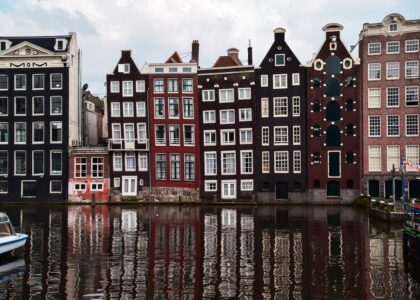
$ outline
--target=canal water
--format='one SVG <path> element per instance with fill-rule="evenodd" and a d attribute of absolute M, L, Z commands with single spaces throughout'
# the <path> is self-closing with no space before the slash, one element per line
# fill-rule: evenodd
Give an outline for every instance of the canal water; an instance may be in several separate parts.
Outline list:
<path fill-rule="evenodd" d="M 8 214 L 18 231 L 27 233 L 30 238 L 26 246 L 12 256 L 0 258 L 0 299 L 229 299 L 420 299 L 420 268 L 404 257 L 401 226 L 394 227 L 370 219 L 366 213 L 350 207 L 262 206 L 225 207 L 221 206 L 144 206 L 138 207 L 116 206 L 75 206 L 67 207 L 53 206 L 17 207 L 5 206 L 0 209 Z"/>

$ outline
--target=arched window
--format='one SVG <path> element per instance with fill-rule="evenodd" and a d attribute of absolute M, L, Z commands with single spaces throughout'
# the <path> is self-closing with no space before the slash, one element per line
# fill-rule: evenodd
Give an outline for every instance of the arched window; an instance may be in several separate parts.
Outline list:
<path fill-rule="evenodd" d="M 340 59 L 335 55 L 330 55 L 326 60 L 326 71 L 327 75 L 336 75 L 340 73 Z"/>
<path fill-rule="evenodd" d="M 336 101 L 329 101 L 326 108 L 326 117 L 327 121 L 333 121 L 340 120 L 341 116 L 340 107 L 339 103 Z"/>
<path fill-rule="evenodd" d="M 347 186 L 346 184 L 347 188 L 352 189 L 353 187 L 353 180 L 347 180 Z"/>
<path fill-rule="evenodd" d="M 331 78 L 327 80 L 326 96 L 329 97 L 336 97 L 340 96 L 340 84 L 337 78 Z"/>
<path fill-rule="evenodd" d="M 326 138 L 326 142 L 327 146 L 340 146 L 340 130 L 337 126 L 333 125 L 332 125 L 327 128 Z"/>
<path fill-rule="evenodd" d="M 347 99 L 346 102 L 346 110 L 349 111 L 353 111 L 354 109 L 354 103 L 353 99 Z"/>
<path fill-rule="evenodd" d="M 346 134 L 350 136 L 354 134 L 354 128 L 353 124 L 347 124 L 346 127 Z"/>
<path fill-rule="evenodd" d="M 319 100 L 314 100 L 313 105 L 313 111 L 316 112 L 320 112 L 321 107 L 320 102 Z"/>
<path fill-rule="evenodd" d="M 315 152 L 313 155 L 313 163 L 316 164 L 320 164 L 321 162 L 321 156 L 319 152 Z"/>
<path fill-rule="evenodd" d="M 313 183 L 313 187 L 316 188 L 320 188 L 320 181 L 317 179 L 315 179 Z"/>
<path fill-rule="evenodd" d="M 321 129 L 319 125 L 317 124 L 316 123 L 313 127 L 313 136 L 315 137 L 319 137 L 321 133 Z"/>
<path fill-rule="evenodd" d="M 313 87 L 315 88 L 319 88 L 321 84 L 320 78 L 319 77 L 315 77 L 313 80 Z"/>
<path fill-rule="evenodd" d="M 349 164 L 353 164 L 354 160 L 354 153 L 352 151 L 348 151 L 346 155 L 346 162 Z"/>

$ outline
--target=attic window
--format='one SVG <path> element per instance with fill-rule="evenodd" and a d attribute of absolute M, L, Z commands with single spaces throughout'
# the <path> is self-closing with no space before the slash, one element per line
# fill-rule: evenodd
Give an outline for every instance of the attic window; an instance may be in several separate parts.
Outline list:
<path fill-rule="evenodd" d="M 5 41 L 1 41 L 0 44 L 0 51 L 2 51 L 6 49 L 6 42 Z"/>
<path fill-rule="evenodd" d="M 182 71 L 185 73 L 191 73 L 192 72 L 192 68 L 190 67 L 183 67 Z"/>
<path fill-rule="evenodd" d="M 162 67 L 156 67 L 155 70 L 155 72 L 163 73 L 164 72 L 164 68 Z"/>
<path fill-rule="evenodd" d="M 389 24 L 389 31 L 392 32 L 396 32 L 398 29 L 398 24 L 396 23 L 393 23 Z"/>
<path fill-rule="evenodd" d="M 170 73 L 174 73 L 178 72 L 178 68 L 174 67 L 170 67 L 169 70 Z"/>
<path fill-rule="evenodd" d="M 62 40 L 58 40 L 57 43 L 57 49 L 59 50 L 63 50 L 64 46 L 63 48 L 64 44 L 63 46 L 63 41 Z"/>
<path fill-rule="evenodd" d="M 275 57 L 275 66 L 284 66 L 285 64 L 285 54 L 276 54 Z"/>
<path fill-rule="evenodd" d="M 130 73 L 130 64 L 119 64 L 118 67 L 118 72 L 127 74 Z"/>
<path fill-rule="evenodd" d="M 55 43 L 54 49 L 57 51 L 64 51 L 67 45 L 67 40 L 65 39 L 57 39 L 56 38 Z"/>

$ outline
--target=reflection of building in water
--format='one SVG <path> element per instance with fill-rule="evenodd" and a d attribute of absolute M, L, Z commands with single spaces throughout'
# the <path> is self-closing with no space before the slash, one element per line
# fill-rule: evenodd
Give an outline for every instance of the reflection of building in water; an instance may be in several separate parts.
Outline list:
<path fill-rule="evenodd" d="M 217 234 L 218 225 L 217 216 L 214 214 L 204 214 L 204 246 L 203 269 L 203 298 L 208 299 L 215 299 L 217 272 L 216 274 L 217 256 L 217 247 L 218 243 Z"/>

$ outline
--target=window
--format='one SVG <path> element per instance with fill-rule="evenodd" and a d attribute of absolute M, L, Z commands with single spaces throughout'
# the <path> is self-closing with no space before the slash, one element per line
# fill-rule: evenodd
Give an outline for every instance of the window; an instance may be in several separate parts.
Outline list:
<path fill-rule="evenodd" d="M 75 157 L 74 160 L 74 177 L 77 178 L 85 178 L 87 175 L 87 158 L 85 157 Z"/>
<path fill-rule="evenodd" d="M 387 136 L 399 136 L 399 115 L 387 115 Z"/>
<path fill-rule="evenodd" d="M 381 120 L 381 116 L 377 115 L 373 115 L 375 116 L 368 116 L 368 122 L 369 126 L 368 131 L 368 136 L 371 137 L 377 137 L 381 136 L 381 129 L 380 124 Z"/>
<path fill-rule="evenodd" d="M 284 66 L 285 64 L 285 54 L 275 54 L 275 66 Z"/>
<path fill-rule="evenodd" d="M 262 145 L 265 146 L 269 145 L 269 127 L 262 127 Z"/>
<path fill-rule="evenodd" d="M 120 82 L 118 81 L 112 81 L 110 82 L 111 84 L 111 91 L 109 92 L 114 93 L 119 93 L 120 91 Z"/>
<path fill-rule="evenodd" d="M 288 104 L 287 97 L 282 97 L 280 98 L 274 98 L 274 117 L 287 117 L 288 115 Z"/>
<path fill-rule="evenodd" d="M 220 124 L 231 124 L 235 123 L 235 114 L 233 109 L 229 110 L 220 110 Z"/>
<path fill-rule="evenodd" d="M 415 114 L 407 114 L 406 117 L 406 136 L 418 136 L 419 134 L 419 115 Z"/>
<path fill-rule="evenodd" d="M 136 111 L 137 117 L 146 117 L 146 103 L 143 101 L 141 101 L 136 103 Z"/>
<path fill-rule="evenodd" d="M 194 109 L 193 98 L 183 98 L 183 118 L 193 118 L 194 116 Z"/>
<path fill-rule="evenodd" d="M 220 89 L 219 92 L 219 102 L 222 103 L 227 103 L 234 102 L 234 90 L 232 89 Z"/>
<path fill-rule="evenodd" d="M 164 99 L 165 98 L 156 98 L 154 99 L 155 109 L 155 117 L 158 118 L 164 118 L 165 116 Z"/>
<path fill-rule="evenodd" d="M 269 156 L 270 158 L 270 152 L 268 151 L 263 151 L 262 154 L 262 173 L 269 173 L 270 171 L 270 161 Z"/>
<path fill-rule="evenodd" d="M 241 100 L 251 99 L 251 88 L 240 88 L 238 89 L 239 93 L 238 99 Z"/>
<path fill-rule="evenodd" d="M 147 153 L 139 153 L 138 156 L 138 161 L 139 171 L 148 171 L 148 160 Z"/>
<path fill-rule="evenodd" d="M 52 115 L 61 115 L 63 107 L 62 96 L 51 96 L 50 101 L 51 102 L 50 113 Z"/>
<path fill-rule="evenodd" d="M 26 90 L 26 74 L 15 74 L 14 76 L 15 86 L 15 90 Z"/>
<path fill-rule="evenodd" d="M 240 132 L 240 144 L 252 144 L 253 141 L 252 136 L 252 130 L 251 128 L 247 129 L 242 129 L 241 127 Z"/>
<path fill-rule="evenodd" d="M 8 181 L 0 181 L 0 194 L 8 194 Z"/>
<path fill-rule="evenodd" d="M 155 143 L 158 145 L 164 145 L 166 144 L 165 127 L 164 125 L 155 125 Z"/>
<path fill-rule="evenodd" d="M 145 92 L 145 80 L 137 80 L 136 83 L 136 92 Z"/>
<path fill-rule="evenodd" d="M 51 133 L 50 131 L 51 137 L 51 143 L 61 143 L 62 141 L 62 122 L 60 121 L 55 121 L 50 123 L 51 129 Z"/>
<path fill-rule="evenodd" d="M 301 173 L 301 151 L 293 151 L 293 173 Z"/>
<path fill-rule="evenodd" d="M 387 73 L 387 80 L 399 79 L 399 69 L 400 63 L 398 62 L 388 62 L 386 63 Z"/>
<path fill-rule="evenodd" d="M 405 91 L 405 100 L 406 106 L 418 106 L 419 102 L 419 87 L 417 86 L 406 86 Z"/>
<path fill-rule="evenodd" d="M 414 52 L 418 52 L 419 50 L 419 40 L 417 39 L 415 40 L 406 40 L 405 43 L 405 52 L 409 53 Z"/>
<path fill-rule="evenodd" d="M 33 74 L 32 77 L 32 89 L 35 90 L 42 90 L 44 89 L 45 75 L 43 74 Z"/>
<path fill-rule="evenodd" d="M 235 129 L 230 129 L 228 130 L 221 130 L 220 133 L 221 145 L 234 145 L 235 143 Z"/>
<path fill-rule="evenodd" d="M 15 175 L 26 175 L 26 151 L 18 150 L 16 151 L 15 152 Z"/>
<path fill-rule="evenodd" d="M 26 97 L 15 97 L 15 116 L 25 116 L 26 114 Z"/>
<path fill-rule="evenodd" d="M 0 90 L 8 90 L 8 79 L 9 79 L 8 75 L 2 74 L 0 74 Z"/>
<path fill-rule="evenodd" d="M 387 90 L 387 107 L 399 107 L 399 100 L 400 96 L 399 95 L 399 88 L 397 87 L 388 87 Z"/>
<path fill-rule="evenodd" d="M 221 193 L 223 194 L 221 195 L 223 199 L 235 199 L 236 197 L 236 180 L 225 180 L 221 182 L 222 188 Z"/>
<path fill-rule="evenodd" d="M 154 92 L 157 93 L 163 93 L 164 91 L 164 80 L 162 79 L 154 79 Z"/>
<path fill-rule="evenodd" d="M 120 103 L 118 102 L 111 102 L 111 117 L 120 117 Z"/>
<path fill-rule="evenodd" d="M 191 154 L 185 154 L 185 171 L 184 169 L 185 176 L 185 180 L 195 180 L 195 155 Z"/>
<path fill-rule="evenodd" d="M 179 107 L 178 98 L 169 98 L 169 117 L 172 118 L 178 118 L 179 116 Z"/>
<path fill-rule="evenodd" d="M 204 152 L 205 166 L 205 174 L 206 176 L 211 175 L 217 175 L 217 156 L 216 152 Z"/>
<path fill-rule="evenodd" d="M 372 81 L 375 80 L 380 80 L 381 78 L 381 64 L 379 63 L 369 63 L 368 66 L 368 80 Z"/>
<path fill-rule="evenodd" d="M 126 145 L 126 148 L 133 148 L 134 146 L 135 135 L 134 132 L 134 124 L 128 123 L 124 123 L 124 137 Z"/>
<path fill-rule="evenodd" d="M 261 75 L 260 79 L 261 81 L 261 87 L 268 87 L 268 75 Z"/>
<path fill-rule="evenodd" d="M 8 98 L 6 97 L 0 97 L 0 116 L 7 116 L 8 114 Z"/>
<path fill-rule="evenodd" d="M 122 93 L 123 91 L 122 96 L 125 97 L 132 97 L 133 95 L 133 81 L 123 81 L 122 84 L 123 88 Z"/>
<path fill-rule="evenodd" d="M 132 102 L 123 102 L 123 116 L 126 117 L 134 117 L 134 103 Z"/>
<path fill-rule="evenodd" d="M 26 143 L 26 129 L 27 131 L 26 123 L 24 122 L 18 122 L 16 123 L 15 124 L 15 144 L 22 144 Z"/>
<path fill-rule="evenodd" d="M 86 184 L 84 183 L 75 183 L 74 186 L 74 191 L 85 192 L 86 190 Z"/>
<path fill-rule="evenodd" d="M 21 181 L 21 196 L 23 197 L 32 198 L 36 197 L 36 185 L 37 187 L 36 181 L 32 180 L 31 181 L 27 180 L 23 181 Z"/>
<path fill-rule="evenodd" d="M 242 109 L 239 109 L 239 120 L 240 122 L 245 121 L 252 121 L 252 109 L 250 108 L 246 108 Z"/>
<path fill-rule="evenodd" d="M 222 158 L 222 175 L 232 175 L 236 174 L 236 153 L 233 151 L 229 152 L 221 152 Z"/>
<path fill-rule="evenodd" d="M 293 73 L 292 76 L 292 84 L 293 86 L 297 86 L 300 85 L 300 74 L 298 73 Z"/>
<path fill-rule="evenodd" d="M 252 186 L 254 186 L 253 181 L 252 179 L 248 180 L 241 180 L 241 191 L 253 191 L 254 187 Z"/>
<path fill-rule="evenodd" d="M 34 144 L 39 143 L 43 143 L 44 141 L 44 122 L 33 122 L 32 125 L 32 141 Z"/>
<path fill-rule="evenodd" d="M 122 154 L 121 152 L 117 152 L 113 154 L 113 170 L 116 171 L 122 171 Z"/>
<path fill-rule="evenodd" d="M 398 24 L 396 23 L 393 23 L 389 24 L 389 31 L 392 32 L 396 32 L 398 29 Z"/>
<path fill-rule="evenodd" d="M 62 193 L 62 181 L 58 180 L 51 180 L 50 183 L 50 193 Z"/>
<path fill-rule="evenodd" d="M 215 91 L 213 90 L 203 90 L 202 93 L 202 97 L 204 102 L 209 101 L 215 101 Z"/>
<path fill-rule="evenodd" d="M 122 196 L 136 196 L 137 194 L 137 176 L 122 176 Z"/>
<path fill-rule="evenodd" d="M 287 87 L 287 74 L 275 74 L 277 75 L 273 75 L 273 89 L 286 89 Z"/>
<path fill-rule="evenodd" d="M 184 145 L 195 145 L 195 129 L 194 125 L 184 125 Z"/>
<path fill-rule="evenodd" d="M 387 54 L 395 54 L 400 52 L 400 42 L 398 41 L 390 41 L 388 42 L 387 43 Z"/>
<path fill-rule="evenodd" d="M 43 115 L 44 113 L 44 97 L 42 96 L 36 96 L 32 98 L 33 105 L 32 106 L 32 114 L 35 115 Z"/>
<path fill-rule="evenodd" d="M 300 97 L 293 97 L 292 100 L 292 115 L 295 116 L 300 116 Z"/>
<path fill-rule="evenodd" d="M 137 123 L 137 133 L 138 143 L 146 143 L 147 141 L 146 124 L 144 123 Z"/>
<path fill-rule="evenodd" d="M 136 171 L 136 165 L 135 152 L 126 152 L 125 155 L 125 171 Z"/>
<path fill-rule="evenodd" d="M 215 123 L 216 121 L 216 115 L 214 110 L 210 110 L 212 111 L 203 111 L 203 123 Z"/>
<path fill-rule="evenodd" d="M 63 86 L 62 78 L 62 74 L 60 73 L 54 73 L 50 75 L 50 80 L 51 80 L 50 84 L 50 88 L 53 90 L 61 90 Z"/>
<path fill-rule="evenodd" d="M 241 174 L 252 174 L 253 172 L 253 155 L 252 151 L 241 151 L 240 156 L 241 154 Z"/>
<path fill-rule="evenodd" d="M 9 140 L 9 131 L 8 124 L 7 122 L 3 122 L 1 123 L 0 124 L 0 143 L 3 144 L 7 144 Z"/>
<path fill-rule="evenodd" d="M 51 150 L 50 154 L 51 156 L 51 175 L 61 175 L 62 173 L 62 154 L 61 150 Z"/>
<path fill-rule="evenodd" d="M 419 146 L 417 145 L 406 145 L 406 161 L 414 163 L 417 163 L 419 160 Z M 408 164 L 406 166 L 406 171 L 415 171 L 419 170 L 414 166 L 410 166 L 412 165 Z"/>
<path fill-rule="evenodd" d="M 8 152 L 7 150 L 5 151 L 0 151 L 0 174 L 3 175 L 8 175 Z"/>
<path fill-rule="evenodd" d="M 208 192 L 217 191 L 217 181 L 215 180 L 206 180 L 205 183 L 205 191 Z"/>
<path fill-rule="evenodd" d="M 167 83 L 168 87 L 168 91 L 169 93 L 173 93 L 178 92 L 178 80 L 176 79 L 168 79 Z"/>
<path fill-rule="evenodd" d="M 301 143 L 301 127 L 299 126 L 293 126 L 293 145 L 300 145 Z"/>
<path fill-rule="evenodd" d="M 104 176 L 104 158 L 102 157 L 92 157 L 91 160 L 91 172 L 92 178 L 103 178 Z"/>
<path fill-rule="evenodd" d="M 193 91 L 193 80 L 191 79 L 182 79 L 182 91 L 185 93 L 192 93 Z"/>
<path fill-rule="evenodd" d="M 170 141 L 169 141 L 171 145 L 179 145 L 180 143 L 180 130 L 179 125 L 170 125 L 169 128 L 169 135 Z"/>
<path fill-rule="evenodd" d="M 288 151 L 275 151 L 274 154 L 274 172 L 277 173 L 288 173 Z"/>
<path fill-rule="evenodd" d="M 380 108 L 381 106 L 381 89 L 379 88 L 368 88 L 368 108 Z"/>
<path fill-rule="evenodd" d="M 419 61 L 406 61 L 405 64 L 405 77 L 408 78 L 418 78 L 419 76 Z"/>
<path fill-rule="evenodd" d="M 103 191 L 103 183 L 91 183 L 91 191 Z"/>
<path fill-rule="evenodd" d="M 261 98 L 261 117 L 263 118 L 265 118 L 269 117 L 269 102 L 268 98 Z"/>
<path fill-rule="evenodd" d="M 286 126 L 275 126 L 274 129 L 274 145 L 288 145 L 288 127 Z"/>
<path fill-rule="evenodd" d="M 112 124 L 112 136 L 113 142 L 118 143 L 122 142 L 121 141 L 122 136 L 121 133 L 121 124 L 114 124 L 116 123 Z"/>
<path fill-rule="evenodd" d="M 180 180 L 180 164 L 181 166 L 180 155 L 178 154 L 170 154 L 170 179 L 173 180 Z"/>
<path fill-rule="evenodd" d="M 377 55 L 381 54 L 381 43 L 377 42 L 373 42 L 375 43 L 368 43 L 368 55 Z"/>
<path fill-rule="evenodd" d="M 393 168 L 393 164 L 396 170 L 397 169 L 398 169 L 400 165 L 400 146 L 398 145 L 388 145 L 387 148 L 387 171 L 391 171 Z"/>
<path fill-rule="evenodd" d="M 214 130 L 205 130 L 204 133 L 204 146 L 212 146 L 216 145 L 216 131 Z"/>

